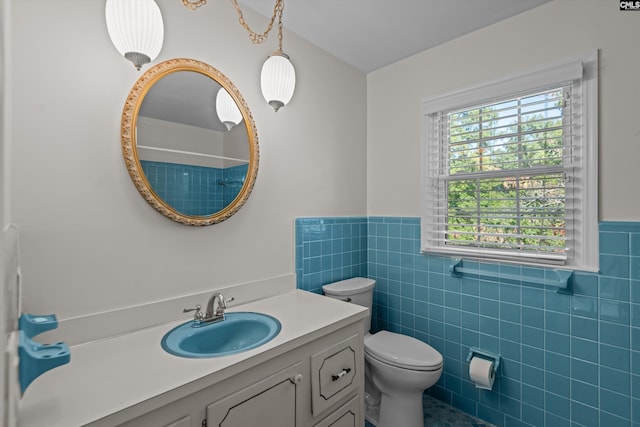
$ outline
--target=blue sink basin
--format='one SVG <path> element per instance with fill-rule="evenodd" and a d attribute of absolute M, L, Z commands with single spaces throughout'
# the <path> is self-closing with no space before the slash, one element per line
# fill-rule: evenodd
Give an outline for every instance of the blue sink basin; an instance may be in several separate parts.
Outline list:
<path fill-rule="evenodd" d="M 161 342 L 162 348 L 169 353 L 178 356 L 190 358 L 205 358 L 226 356 L 243 352 L 263 345 L 278 335 L 281 329 L 280 321 L 271 316 L 259 313 L 249 312 L 233 312 L 225 314 L 225 319 L 216 323 L 206 324 L 194 327 L 192 321 L 180 325 L 167 332 Z"/>

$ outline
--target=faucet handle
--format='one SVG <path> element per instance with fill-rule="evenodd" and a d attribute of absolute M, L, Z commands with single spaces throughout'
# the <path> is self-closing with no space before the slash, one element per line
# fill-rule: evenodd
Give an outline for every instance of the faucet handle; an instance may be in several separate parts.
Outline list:
<path fill-rule="evenodd" d="M 217 299 L 218 303 L 218 304 L 215 308 L 213 315 L 218 316 L 224 316 L 225 309 L 227 308 L 227 303 L 233 301 L 234 299 L 233 297 L 226 299 L 223 294 L 217 293 L 211 298 Z"/>
<path fill-rule="evenodd" d="M 185 308 L 183 309 L 183 313 L 187 313 L 193 311 L 195 311 L 194 316 L 194 320 L 199 321 L 205 320 L 204 319 L 204 315 L 201 310 L 201 305 L 197 304 L 194 308 L 188 308 L 190 309 Z"/>
<path fill-rule="evenodd" d="M 236 299 L 233 297 L 227 298 L 221 297 L 220 304 L 219 306 L 220 314 L 224 315 L 224 309 L 225 311 L 227 307 L 228 309 L 228 303 L 233 301 Z"/>
<path fill-rule="evenodd" d="M 234 301 L 235 299 L 234 297 L 226 298 L 222 295 L 220 295 L 220 297 L 218 309 L 223 310 L 224 310 L 227 308 L 227 304 L 230 302 Z"/>
<path fill-rule="evenodd" d="M 188 308 L 190 309 L 185 308 L 183 309 L 183 313 L 185 313 L 193 311 L 200 311 L 201 307 L 202 306 L 198 304 L 193 308 Z"/>

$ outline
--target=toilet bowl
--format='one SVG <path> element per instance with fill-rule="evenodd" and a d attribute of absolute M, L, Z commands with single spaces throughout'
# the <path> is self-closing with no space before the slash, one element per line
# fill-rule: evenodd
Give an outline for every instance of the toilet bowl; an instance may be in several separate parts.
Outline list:
<path fill-rule="evenodd" d="M 377 427 L 393 426 L 423 426 L 424 420 L 422 397 L 423 391 L 436 383 L 441 376 L 443 365 L 443 359 L 440 353 L 426 344 L 414 338 L 408 336 L 386 331 L 381 331 L 365 338 L 365 375 L 368 370 L 371 388 L 372 384 L 380 396 L 379 408 L 371 407 L 369 417 Z"/>
<path fill-rule="evenodd" d="M 377 427 L 422 427 L 424 423 L 422 396 L 424 391 L 436 383 L 442 374 L 443 366 L 442 355 L 426 343 L 409 336 L 388 331 L 380 331 L 374 334 L 369 334 L 373 291 L 375 280 L 364 278 L 353 278 L 322 286 L 326 296 L 369 307 L 369 315 L 364 322 L 365 384 L 365 419 Z"/>

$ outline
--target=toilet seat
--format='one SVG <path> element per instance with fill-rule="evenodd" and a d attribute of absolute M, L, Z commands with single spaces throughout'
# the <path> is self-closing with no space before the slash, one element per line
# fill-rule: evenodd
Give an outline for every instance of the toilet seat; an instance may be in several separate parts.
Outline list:
<path fill-rule="evenodd" d="M 433 371 L 441 369 L 443 364 L 443 358 L 440 353 L 427 344 L 415 338 L 409 336 L 387 331 L 381 331 L 365 338 L 365 354 L 383 363 L 400 368 L 419 371 Z"/>

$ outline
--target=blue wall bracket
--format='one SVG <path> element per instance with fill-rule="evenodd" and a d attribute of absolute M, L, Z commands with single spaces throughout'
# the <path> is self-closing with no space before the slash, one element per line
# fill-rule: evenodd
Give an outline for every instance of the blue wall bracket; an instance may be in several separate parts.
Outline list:
<path fill-rule="evenodd" d="M 19 379 L 21 390 L 23 394 L 29 385 L 38 377 L 49 370 L 67 363 L 70 361 L 70 352 L 69 348 L 65 343 L 61 342 L 53 344 L 41 344 L 30 339 L 43 332 L 57 328 L 58 324 L 55 315 L 35 316 L 28 314 L 22 314 L 19 320 L 19 334 L 18 353 L 20 361 L 19 364 Z"/>
<path fill-rule="evenodd" d="M 56 329 L 58 326 L 58 322 L 55 315 L 34 315 L 23 313 L 19 319 L 19 330 L 22 331 L 27 338 L 31 338 L 46 331 Z"/>

